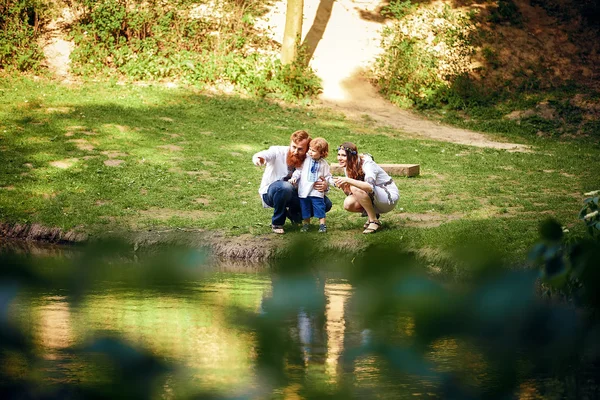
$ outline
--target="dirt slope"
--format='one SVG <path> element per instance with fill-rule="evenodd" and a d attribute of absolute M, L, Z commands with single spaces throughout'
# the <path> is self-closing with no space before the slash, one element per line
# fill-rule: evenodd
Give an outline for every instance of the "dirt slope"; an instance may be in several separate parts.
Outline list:
<path fill-rule="evenodd" d="M 461 144 L 517 151 L 526 151 L 527 147 L 519 144 L 509 143 L 501 143 L 491 140 L 483 134 L 442 125 L 426 120 L 412 113 L 399 109 L 381 96 L 365 77 L 364 72 L 380 51 L 380 34 L 384 21 L 374 17 L 383 3 L 381 0 L 304 0 L 303 42 L 312 54 L 311 66 L 323 81 L 323 92 L 320 97 L 320 105 L 334 109 L 344 114 L 349 118 L 360 119 L 366 116 L 380 124 L 389 126 L 404 131 L 408 134 Z M 286 0 L 281 0 L 276 2 L 259 25 L 270 30 L 273 40 L 282 42 L 285 23 L 285 14 Z"/>
<path fill-rule="evenodd" d="M 65 32 L 66 26 L 72 22 L 74 16 L 69 8 L 63 8 L 60 16 L 50 22 L 45 28 L 44 35 L 40 38 L 39 43 L 43 50 L 46 59 L 45 64 L 49 70 L 61 80 L 70 80 L 70 75 L 69 66 L 70 62 L 69 58 L 74 46 L 73 42 L 67 39 Z"/>

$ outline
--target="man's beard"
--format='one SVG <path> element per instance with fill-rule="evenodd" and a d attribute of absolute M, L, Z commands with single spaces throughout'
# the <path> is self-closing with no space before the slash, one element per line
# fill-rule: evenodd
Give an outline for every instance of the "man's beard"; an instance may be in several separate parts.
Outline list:
<path fill-rule="evenodd" d="M 288 151 L 286 161 L 288 166 L 290 167 L 297 168 L 301 167 L 306 157 L 306 154 L 305 154 L 301 156 L 292 154 L 290 151 Z"/>

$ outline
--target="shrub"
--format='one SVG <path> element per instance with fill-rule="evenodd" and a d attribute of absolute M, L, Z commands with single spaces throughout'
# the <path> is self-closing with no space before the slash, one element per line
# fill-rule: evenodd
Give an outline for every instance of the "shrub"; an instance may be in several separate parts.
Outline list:
<path fill-rule="evenodd" d="M 463 75 L 469 70 L 474 48 L 472 44 L 472 36 L 475 30 L 473 14 L 453 9 L 443 3 L 418 7 L 407 2 L 391 3 L 386 12 L 398 20 L 384 29 L 382 43 L 383 53 L 377 60 L 375 75 L 382 92 L 398 105 L 405 106 L 415 105 L 420 108 L 430 107 L 440 102 L 447 102 L 455 96 L 452 92 L 452 82 Z"/>
<path fill-rule="evenodd" d="M 6 0 L 0 4 L 0 69 L 21 71 L 34 70 L 39 68 L 40 62 L 43 58 L 43 53 L 36 40 L 39 35 L 41 26 L 46 16 L 48 9 L 41 0 Z"/>
<path fill-rule="evenodd" d="M 297 63 L 286 65 L 282 65 L 278 62 L 276 62 L 276 70 L 277 70 L 274 81 L 280 88 L 279 90 L 287 94 L 292 97 L 300 98 L 311 97 L 319 93 L 321 87 L 320 80 L 313 71 L 302 63 Z"/>
<path fill-rule="evenodd" d="M 523 17 L 517 6 L 515 4 L 513 0 L 498 0 L 497 5 L 493 10 L 489 18 L 491 22 L 498 23 L 502 23 L 511 24 L 517 26 L 521 26 L 523 23 Z"/>
<path fill-rule="evenodd" d="M 228 83 L 244 92 L 261 96 L 272 94 L 285 98 L 310 96 L 318 91 L 319 85 L 312 70 L 299 64 L 294 67 L 284 67 L 277 60 L 277 51 L 267 38 L 254 28 L 254 16 L 261 12 L 262 0 L 247 2 L 212 2 L 201 4 L 188 0 L 179 0 L 166 4 L 159 2 L 112 0 L 101 2 L 90 0 L 82 0 L 84 12 L 73 28 L 73 37 L 77 47 L 72 56 L 75 72 L 79 74 L 105 74 L 116 69 L 122 77 L 137 80 L 174 79 L 197 85 Z"/>
<path fill-rule="evenodd" d="M 543 223 L 540 230 L 542 240 L 530 252 L 530 259 L 541 268 L 541 276 L 547 296 L 562 298 L 585 308 L 595 317 L 600 316 L 600 298 L 599 294 L 600 271 L 598 267 L 600 259 L 600 217 L 599 213 L 600 191 L 586 193 L 589 197 L 584 200 L 584 205 L 579 214 L 579 218 L 584 222 L 590 235 L 589 239 L 569 238 L 559 223 L 553 220 L 549 220 Z"/>

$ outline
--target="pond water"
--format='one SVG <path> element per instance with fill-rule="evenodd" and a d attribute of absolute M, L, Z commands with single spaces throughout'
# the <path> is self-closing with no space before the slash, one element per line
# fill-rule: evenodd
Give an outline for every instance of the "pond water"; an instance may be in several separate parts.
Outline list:
<path fill-rule="evenodd" d="M 153 270 L 140 261 L 117 262 L 113 259 L 107 275 L 83 275 L 75 277 L 86 290 L 74 293 L 72 283 L 45 285 L 20 285 L 8 304 L 6 317 L 20 327 L 30 341 L 36 359 L 33 363 L 17 352 L 7 351 L 5 357 L 5 375 L 33 384 L 83 387 L 98 391 L 104 386 L 123 386 L 127 397 L 178 398 L 209 395 L 226 398 L 313 398 L 327 395 L 339 398 L 445 398 L 448 375 L 459 380 L 464 393 L 481 394 L 492 388 L 502 388 L 503 372 L 491 367 L 485 353 L 472 343 L 453 337 L 439 338 L 425 345 L 415 339 L 415 320 L 409 312 L 378 313 L 376 322 L 371 319 L 364 306 L 370 300 L 362 296 L 339 269 L 312 269 L 286 274 L 269 265 L 200 262 L 201 272 L 176 280 L 151 279 L 138 286 L 140 277 L 151 275 Z M 541 377 L 535 380 L 522 380 L 511 394 L 517 398 L 543 398 L 542 394 L 554 381 Z M 42 255 L 45 260 L 39 270 L 50 276 L 63 262 L 69 262 L 78 257 L 63 251 Z M 144 387 L 136 392 L 132 381 Z M 136 270 L 134 274 L 123 274 L 123 270 Z M 77 262 L 78 268 L 86 268 L 86 263 Z M 4 284 L 4 294 L 10 292 Z"/>

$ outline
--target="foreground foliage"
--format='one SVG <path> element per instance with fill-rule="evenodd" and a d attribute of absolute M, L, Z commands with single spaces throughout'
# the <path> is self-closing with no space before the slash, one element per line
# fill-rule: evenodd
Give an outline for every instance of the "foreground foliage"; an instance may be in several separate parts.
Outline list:
<path fill-rule="evenodd" d="M 579 217 L 588 229 L 589 236 L 585 239 L 573 240 L 556 221 L 551 220 L 545 221 L 541 228 L 542 240 L 530 250 L 529 258 L 533 263 L 541 267 L 541 276 L 544 282 L 546 295 L 559 298 L 589 309 L 596 317 L 600 317 L 600 296 L 596 286 L 600 278 L 600 272 L 597 267 L 600 263 L 600 217 L 598 213 L 600 198 L 599 191 L 594 191 L 587 194 L 594 197 L 589 197 L 584 200 L 584 206 L 579 213 Z"/>
<path fill-rule="evenodd" d="M 205 253 L 187 249 L 150 253 L 131 263 L 131 249 L 119 243 L 98 243 L 80 251 L 77 257 L 58 259 L 34 258 L 7 252 L 0 253 L 0 317 L 0 392 L 4 398 L 116 398 L 148 399 L 157 397 L 182 398 L 285 398 L 293 393 L 303 398 L 414 397 L 414 391 L 442 398 L 508 398 L 525 393 L 572 399 L 588 398 L 598 391 L 599 331 L 598 306 L 600 243 L 582 247 L 578 255 L 583 293 L 575 303 L 544 301 L 535 294 L 539 272 L 546 279 L 557 274 L 546 264 L 537 269 L 507 268 L 498 260 L 473 250 L 467 265 L 471 275 L 459 283 L 435 280 L 423 273 L 426 269 L 411 252 L 401 250 L 398 243 L 392 248 L 376 244 L 354 259 L 341 254 L 326 256 L 304 239 L 286 249 L 287 256 L 271 266 L 272 285 L 259 310 L 230 305 L 225 311 L 227 328 L 238 333 L 237 338 L 250 337 L 251 382 L 235 395 L 226 388 L 207 390 L 203 379 L 192 379 L 186 363 L 179 364 L 165 354 L 144 348 L 144 335 L 127 339 L 118 332 L 84 332 L 80 341 L 60 350 L 59 356 L 46 359 L 37 333 L 18 322 L 25 311 L 19 298 L 40 293 L 65 299 L 74 312 L 86 299 L 109 287 L 154 294 L 166 302 L 181 291 L 198 290 L 212 277 Z M 312 352 L 329 345 L 324 326 L 330 306 L 324 283 L 332 277 L 353 288 L 345 302 L 344 311 L 356 313 L 356 318 L 345 322 L 359 324 L 360 338 L 346 336 L 340 345 L 339 368 L 331 381 L 311 360 Z M 365 386 L 361 383 L 375 366 L 380 380 Z M 432 355 L 449 346 L 457 350 L 438 359 Z M 394 383 L 408 379 L 413 382 L 410 388 Z M 204 307 L 203 296 L 199 296 L 195 309 Z M 172 320 L 165 327 L 176 327 L 179 320 Z M 65 367 L 65 361 L 78 367 L 74 370 Z M 542 228 L 543 239 L 548 239 L 547 228 Z M 213 319 L 224 319 L 224 315 L 212 315 Z M 221 340 L 215 336 L 211 348 Z M 548 222 L 551 232 L 556 223 Z"/>

